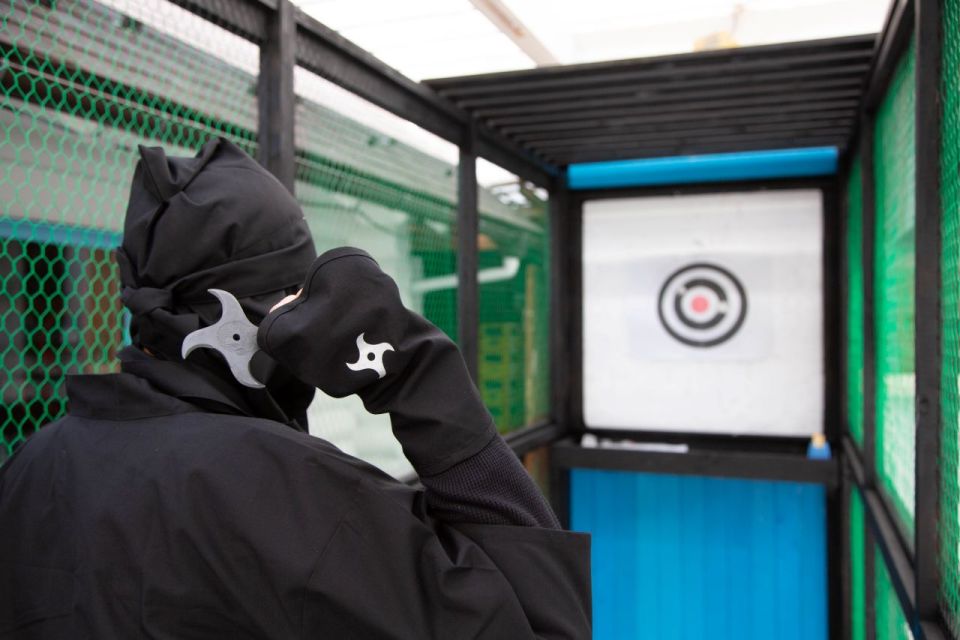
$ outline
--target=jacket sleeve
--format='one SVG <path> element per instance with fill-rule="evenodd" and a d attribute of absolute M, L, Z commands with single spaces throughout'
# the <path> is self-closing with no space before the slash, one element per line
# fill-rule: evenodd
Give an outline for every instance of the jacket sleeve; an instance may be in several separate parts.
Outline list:
<path fill-rule="evenodd" d="M 299 378 L 336 397 L 357 394 L 371 413 L 390 413 L 393 431 L 426 488 L 418 501 L 397 500 L 398 490 L 386 484 L 365 484 L 358 505 L 341 522 L 314 570 L 305 607 L 317 629 L 326 629 L 329 637 L 470 638 L 585 638 L 590 636 L 589 537 L 558 530 L 556 519 L 536 487 L 499 435 L 454 342 L 426 319 L 403 306 L 396 283 L 364 251 L 347 247 L 317 257 L 298 299 L 267 316 L 258 331 L 259 345 Z"/>
<path fill-rule="evenodd" d="M 431 639 L 485 638 L 494 639 L 585 639 L 591 637 L 589 541 L 588 535 L 535 527 L 439 523 L 417 513 L 417 501 L 403 501 L 401 488 L 392 492 L 381 487 L 361 488 L 356 508 L 343 518 L 313 570 L 304 603 L 304 637 Z"/>

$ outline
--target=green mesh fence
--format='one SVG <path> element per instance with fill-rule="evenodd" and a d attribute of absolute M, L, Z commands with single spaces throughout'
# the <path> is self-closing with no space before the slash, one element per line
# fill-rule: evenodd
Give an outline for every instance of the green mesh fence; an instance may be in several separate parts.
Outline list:
<path fill-rule="evenodd" d="M 855 488 L 849 488 L 849 530 L 850 535 L 849 546 L 850 553 L 851 625 L 851 640 L 866 640 L 866 602 L 865 561 L 865 535 L 866 537 L 863 503 L 859 493 Z"/>
<path fill-rule="evenodd" d="M 901 607 L 881 552 L 875 547 L 875 558 L 874 562 L 875 580 L 874 595 L 876 640 L 913 640 L 914 637 Z"/>
<path fill-rule="evenodd" d="M 191 154 L 212 136 L 224 135 L 255 155 L 258 47 L 163 0 L 74 0 L 55 2 L 13 2 L 0 7 L 0 90 L 2 95 L 0 153 L 0 310 L 4 377 L 1 383 L 4 413 L 0 462 L 32 431 L 64 413 L 63 379 L 66 373 L 112 371 L 125 334 L 112 251 L 118 242 L 138 144 L 163 145 L 172 154 Z M 405 302 L 455 338 L 457 329 L 456 228 L 456 148 L 382 111 L 371 124 L 357 114 L 374 109 L 302 69 L 297 69 L 297 192 L 320 251 L 349 243 L 369 250 L 398 282 Z M 510 278 L 482 284 L 482 325 L 497 326 L 511 339 L 484 343 L 486 356 L 501 358 L 512 366 L 484 370 L 489 386 L 521 390 L 506 405 L 484 393 L 504 430 L 530 423 L 547 414 L 547 218 L 542 194 L 521 202 L 513 195 L 481 190 L 482 265 L 497 260 L 517 273 Z M 409 470 L 385 418 L 367 415 L 358 401 L 319 397 L 310 410 L 312 430 L 398 475 Z"/>
<path fill-rule="evenodd" d="M 549 412 L 549 243 L 546 194 L 527 187 L 515 178 L 480 193 L 479 274 L 479 308 L 478 385 L 500 431 L 504 433 L 546 419 Z"/>
<path fill-rule="evenodd" d="M 0 4 L 0 300 L 3 423 L 0 438 L 0 461 L 39 426 L 57 418 L 65 411 L 63 384 L 65 373 L 111 371 L 125 332 L 112 249 L 117 245 L 138 144 L 163 145 L 174 153 L 191 154 L 211 136 L 225 135 L 249 151 L 255 153 L 257 47 L 162 0 L 112 0 L 108 5 L 86 0 L 35 1 L 20 0 Z"/>
<path fill-rule="evenodd" d="M 942 610 L 949 627 L 955 636 L 960 636 L 960 428 L 960 291 L 960 0 L 948 0 L 944 2 L 943 83 L 942 91 L 943 111 L 941 158 L 942 236 L 942 311 L 943 369 L 941 381 L 942 414 L 943 426 L 940 457 L 941 485 L 941 503 L 939 527 L 939 560 Z"/>
<path fill-rule="evenodd" d="M 846 188 L 847 227 L 846 232 L 847 282 L 848 295 L 846 325 L 847 337 L 846 372 L 846 394 L 848 429 L 856 442 L 862 446 L 863 434 L 863 374 L 864 340 L 863 322 L 864 312 L 864 287 L 862 263 L 862 172 L 860 158 L 855 154 L 855 159 L 851 167 Z"/>
<path fill-rule="evenodd" d="M 915 411 L 914 318 L 915 138 L 914 134 L 915 44 L 914 42 L 897 65 L 890 87 L 877 112 L 875 137 L 876 219 L 876 260 L 875 264 L 877 396 L 876 401 L 876 464 L 881 486 L 892 502 L 908 534 L 912 539 L 914 504 L 914 449 Z"/>

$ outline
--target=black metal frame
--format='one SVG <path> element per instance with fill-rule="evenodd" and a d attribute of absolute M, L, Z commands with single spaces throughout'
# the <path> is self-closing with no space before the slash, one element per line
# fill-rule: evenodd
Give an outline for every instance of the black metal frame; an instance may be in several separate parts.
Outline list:
<path fill-rule="evenodd" d="M 562 203 L 565 181 L 562 171 L 477 122 L 470 114 L 449 102 L 424 85 L 412 81 L 295 7 L 290 0 L 171 0 L 178 5 L 260 46 L 260 65 L 258 88 L 258 158 L 292 193 L 296 172 L 294 67 L 298 65 L 459 147 L 457 207 L 458 342 L 472 377 L 477 380 L 479 296 L 477 234 L 479 223 L 476 159 L 482 157 L 551 192 L 551 225 L 562 233 L 565 220 L 553 201 Z M 546 424 L 532 425 L 509 435 L 507 441 L 519 455 L 557 439 L 562 432 L 559 411 Z M 554 238 L 552 249 L 556 257 L 551 269 L 553 299 L 565 300 L 558 270 L 565 246 Z M 561 397 L 563 362 L 553 356 L 554 399 Z M 553 321 L 551 346 L 560 346 L 567 335 L 560 321 Z M 560 318 L 562 303 L 553 306 L 551 318 Z"/>
<path fill-rule="evenodd" d="M 844 147 L 855 125 L 864 75 L 869 68 L 874 37 L 860 35 L 832 39 L 663 56 L 644 59 L 562 66 L 425 81 L 426 85 L 518 144 L 556 164 L 604 160 L 824 145 Z"/>
<path fill-rule="evenodd" d="M 939 178 L 941 107 L 940 103 L 941 7 L 937 0 L 898 0 L 893 3 L 876 49 L 865 94 L 858 140 L 862 171 L 864 308 L 864 372 L 863 445 L 861 450 L 848 435 L 843 440 L 844 479 L 862 498 L 867 530 L 865 537 L 866 638 L 875 639 L 875 549 L 879 550 L 907 620 L 916 638 L 950 638 L 941 618 L 938 599 L 937 534 L 939 499 L 940 380 L 942 357 L 940 301 L 941 211 Z M 876 467 L 876 399 L 877 379 L 875 316 L 875 249 L 876 215 L 874 154 L 875 112 L 887 90 L 896 66 L 913 36 L 916 41 L 916 111 L 915 344 L 916 400 L 915 521 L 914 539 L 908 539 L 883 490 L 878 485 Z M 848 619 L 844 637 L 851 637 Z M 849 580 L 849 570 L 845 565 L 844 580 Z M 843 589 L 849 594 L 849 582 Z"/>
<path fill-rule="evenodd" d="M 798 438 L 744 437 L 667 432 L 654 429 L 630 432 L 591 427 L 590 432 L 600 437 L 657 442 L 681 442 L 688 445 L 690 452 L 683 454 L 613 449 L 582 448 L 569 438 L 556 443 L 551 448 L 551 489 L 555 494 L 554 506 L 561 509 L 561 521 L 568 525 L 569 469 L 589 468 L 816 483 L 826 487 L 827 524 L 829 625 L 832 637 L 841 637 L 843 628 L 842 553 L 844 516 L 843 512 L 839 455 L 827 462 L 806 458 L 807 439 Z M 821 192 L 823 199 L 824 356 L 825 362 L 823 431 L 836 452 L 840 451 L 841 387 L 837 371 L 841 361 L 839 323 L 842 300 L 838 292 L 841 230 L 838 220 L 838 191 L 834 178 L 787 179 L 579 191 L 569 194 L 568 221 L 575 231 L 568 258 L 569 290 L 577 304 L 571 306 L 570 331 L 570 432 L 578 436 L 587 430 L 583 421 L 582 374 L 582 289 L 581 234 L 584 202 L 614 198 L 721 193 L 739 193 L 764 190 L 815 189 Z"/>
<path fill-rule="evenodd" d="M 647 74 L 646 79 L 660 84 L 679 72 L 677 65 L 714 65 L 737 59 L 737 52 L 704 53 L 698 60 L 690 56 L 537 71 L 558 97 L 571 98 L 570 81 L 600 71 L 614 73 L 593 103 L 573 107 L 583 122 L 544 121 L 541 107 L 529 104 L 512 113 L 507 102 L 518 100 L 517 87 L 480 98 L 466 94 L 459 106 L 422 84 L 413 82 L 293 6 L 289 0 L 171 0 L 186 9 L 260 46 L 258 144 L 260 160 L 292 191 L 295 172 L 293 69 L 297 64 L 460 147 L 458 203 L 459 338 L 471 373 L 476 376 L 477 336 L 476 157 L 483 157 L 550 191 L 551 261 L 551 419 L 506 437 L 517 454 L 552 443 L 551 498 L 563 522 L 568 521 L 568 468 L 582 466 L 817 482 L 828 487 L 831 629 L 833 637 L 849 637 L 849 620 L 840 614 L 849 597 L 844 498 L 848 487 L 861 493 L 869 534 L 865 536 L 867 639 L 874 638 L 874 544 L 884 559 L 903 608 L 918 638 L 948 638 L 940 617 L 936 566 L 939 477 L 935 464 L 940 444 L 940 367 L 942 356 L 939 287 L 941 247 L 939 185 L 941 7 L 938 0 L 894 0 L 882 34 L 877 40 L 864 86 L 851 86 L 849 73 L 862 71 L 863 59 L 853 52 L 826 60 L 817 59 L 816 44 L 765 47 L 769 56 L 800 56 L 797 69 L 782 70 L 758 96 L 702 77 L 667 101 L 651 105 L 635 98 L 617 98 L 616 74 Z M 589 199 L 676 193 L 703 193 L 798 187 L 822 188 L 825 199 L 824 250 L 827 395 L 824 427 L 837 457 L 829 463 L 804 459 L 800 441 L 648 433 L 638 437 L 661 441 L 682 440 L 694 448 L 688 455 L 582 449 L 563 437 L 582 432 L 582 203 Z M 916 328 L 916 539 L 907 541 L 875 479 L 875 406 L 864 401 L 864 444 L 861 451 L 844 432 L 844 285 L 840 196 L 850 159 L 848 146 L 839 180 L 787 181 L 581 192 L 567 192 L 564 171 L 544 158 L 614 159 L 638 154 L 615 139 L 597 141 L 595 154 L 578 156 L 552 140 L 564 136 L 578 145 L 579 136 L 598 125 L 631 136 L 655 156 L 660 127 L 690 132 L 707 110 L 713 127 L 736 129 L 737 141 L 707 130 L 697 142 L 700 152 L 756 147 L 773 138 L 812 144 L 847 132 L 840 147 L 857 139 L 862 164 L 864 309 L 864 398 L 873 399 L 877 388 L 874 319 L 874 111 L 884 95 L 897 62 L 913 34 L 917 39 Z M 770 68 L 748 54 L 740 62 L 761 75 Z M 763 126 L 763 134 L 738 129 L 740 117 Z M 492 127 L 484 121 L 494 108 L 506 118 Z M 492 78 L 499 83 L 522 79 L 523 73 Z M 790 111 L 800 114 L 801 126 L 791 126 Z M 850 118 L 859 102 L 859 131 Z"/>

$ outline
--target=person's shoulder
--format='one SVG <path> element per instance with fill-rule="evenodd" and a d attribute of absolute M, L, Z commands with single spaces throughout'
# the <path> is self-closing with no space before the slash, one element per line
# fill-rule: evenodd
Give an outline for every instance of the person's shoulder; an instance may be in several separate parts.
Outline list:
<path fill-rule="evenodd" d="M 194 413 L 189 415 L 194 428 L 187 430 L 187 439 L 200 438 L 208 442 L 222 454 L 228 453 L 242 457 L 271 455 L 285 461 L 289 465 L 301 468 L 310 473 L 333 474 L 342 477 L 354 476 L 374 480 L 390 482 L 395 480 L 377 468 L 343 451 L 329 441 L 272 420 L 246 416 L 204 413 Z M 184 416 L 170 416 L 169 420 L 180 422 L 184 421 Z"/>

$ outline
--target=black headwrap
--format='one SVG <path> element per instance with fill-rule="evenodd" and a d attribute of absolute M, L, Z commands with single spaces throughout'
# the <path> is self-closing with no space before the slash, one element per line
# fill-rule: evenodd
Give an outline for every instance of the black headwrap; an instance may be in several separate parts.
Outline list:
<path fill-rule="evenodd" d="M 168 157 L 160 147 L 139 147 L 141 157 L 134 174 L 121 247 L 116 251 L 122 285 L 122 301 L 132 314 L 131 333 L 133 344 L 166 361 L 180 361 L 181 343 L 188 333 L 219 320 L 220 305 L 206 290 L 214 287 L 231 292 L 240 302 L 251 321 L 258 323 L 277 300 L 299 287 L 316 254 L 311 235 L 299 204 L 277 180 L 236 145 L 222 138 L 208 141 L 194 158 Z M 306 390 L 290 388 L 297 383 L 277 370 L 276 364 L 259 362 L 260 379 L 268 385 L 267 391 L 243 390 L 245 395 L 254 397 L 253 405 L 262 403 L 261 394 L 272 394 L 277 402 L 290 412 L 302 412 Z M 226 366 L 209 352 L 189 358 L 233 381 Z M 296 395 L 294 403 L 285 396 Z"/>

